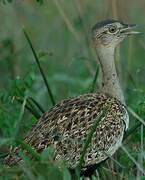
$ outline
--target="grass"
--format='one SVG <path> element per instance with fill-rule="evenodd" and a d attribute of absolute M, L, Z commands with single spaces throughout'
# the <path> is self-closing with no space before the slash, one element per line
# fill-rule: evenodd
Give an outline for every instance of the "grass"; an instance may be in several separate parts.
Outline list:
<path fill-rule="evenodd" d="M 144 0 L 139 0 L 138 2 L 130 1 L 124 3 L 112 0 L 110 4 L 99 0 L 71 1 L 61 0 L 63 1 L 54 0 L 48 3 L 40 0 L 41 7 L 36 1 L 17 3 L 14 2 L 0 6 L 1 14 L 0 20 L 3 24 L 0 35 L 0 61 L 1 65 L 0 76 L 1 81 L 0 102 L 0 163 L 9 152 L 9 146 L 18 144 L 24 149 L 28 151 L 34 159 L 30 160 L 28 156 L 21 151 L 20 155 L 24 161 L 24 167 L 18 166 L 11 168 L 6 168 L 0 164 L 0 179 L 45 179 L 72 180 L 68 171 L 66 163 L 63 161 L 59 168 L 57 164 L 53 161 L 54 151 L 53 147 L 50 147 L 41 154 L 37 154 L 33 149 L 23 142 L 23 138 L 31 127 L 44 112 L 53 105 L 62 99 L 89 92 L 93 92 L 98 88 L 99 76 L 99 66 L 96 62 L 96 57 L 94 52 L 90 45 L 90 36 L 89 30 L 92 24 L 101 19 L 108 17 L 113 17 L 120 18 L 127 22 L 143 24 L 144 10 Z M 98 176 L 93 179 L 97 179 L 106 180 L 145 180 L 145 146 L 144 137 L 145 131 L 144 127 L 145 111 L 145 90 L 144 67 L 144 49 L 145 45 L 144 36 L 140 37 L 135 37 L 130 40 L 123 43 L 122 44 L 117 54 L 117 67 L 125 94 L 130 115 L 130 126 L 124 137 L 123 145 L 110 160 L 105 163 L 98 171 Z M 88 148 L 91 137 L 90 135 L 90 140 L 86 142 L 84 149 Z M 24 34 L 20 32 L 22 25 L 25 25 Z M 82 160 L 85 154 L 85 149 L 82 153 Z M 138 7 L 134 13 L 134 7 Z M 26 41 L 28 41 L 30 48 Z"/>

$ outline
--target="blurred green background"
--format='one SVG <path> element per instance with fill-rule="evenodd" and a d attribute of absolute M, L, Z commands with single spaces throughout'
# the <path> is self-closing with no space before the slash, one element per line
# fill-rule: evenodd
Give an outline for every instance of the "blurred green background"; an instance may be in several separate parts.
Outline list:
<path fill-rule="evenodd" d="M 115 0 L 44 0 L 42 4 L 32 0 L 14 0 L 10 4 L 6 0 L 0 3 L 0 138 L 12 136 L 16 127 L 16 123 L 19 118 L 22 105 L 17 100 L 28 96 L 34 98 L 43 108 L 46 112 L 52 105 L 52 104 L 45 85 L 28 43 L 22 31 L 22 27 L 24 27 L 30 38 L 39 57 L 41 65 L 44 71 L 55 99 L 56 103 L 66 98 L 89 92 L 96 70 L 99 65 L 91 41 L 91 27 L 97 22 L 107 18 L 111 18 L 118 19 L 126 23 L 140 24 L 139 31 L 145 32 L 145 0 L 123 0 L 119 1 Z M 122 86 L 125 94 L 127 105 L 130 107 L 143 118 L 145 117 L 145 34 L 130 37 L 120 44 L 116 52 L 116 64 Z M 141 147 L 143 139 L 143 128 L 139 128 L 125 143 L 126 147 L 133 153 L 140 153 L 145 147 L 144 143 Z M 22 120 L 19 136 L 23 137 L 30 128 L 37 120 L 29 111 L 25 110 Z M 138 121 L 131 116 L 130 125 L 131 126 Z M 96 91 L 98 90 L 100 78 L 97 78 Z M 3 146 L 1 152 L 7 150 L 7 146 Z"/>

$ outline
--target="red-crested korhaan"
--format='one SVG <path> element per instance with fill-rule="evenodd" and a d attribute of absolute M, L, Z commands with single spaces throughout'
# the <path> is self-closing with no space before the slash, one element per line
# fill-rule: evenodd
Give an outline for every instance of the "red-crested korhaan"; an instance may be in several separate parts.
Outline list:
<path fill-rule="evenodd" d="M 102 72 L 102 87 L 98 93 L 87 94 L 64 100 L 50 109 L 40 118 L 35 126 L 27 135 L 24 140 L 24 142 L 30 145 L 35 150 L 40 153 L 50 145 L 54 145 L 55 153 L 55 161 L 59 163 L 65 160 L 69 168 L 72 169 L 78 165 L 81 155 L 83 149 L 83 145 L 91 128 L 102 111 L 107 107 L 109 108 L 100 121 L 93 135 L 92 139 L 85 155 L 82 170 L 82 175 L 88 176 L 99 164 L 114 154 L 121 144 L 123 139 L 123 136 L 128 127 L 129 121 L 129 117 L 126 108 L 124 96 L 121 88 L 119 82 L 115 66 L 114 57 L 115 48 L 120 42 L 130 35 L 140 33 L 132 29 L 137 26 L 134 24 L 125 24 L 117 20 L 109 19 L 95 24 L 92 29 L 92 37 L 94 45 L 98 58 Z M 9 154 L 5 159 L 5 164 L 10 167 L 22 163 L 22 160 L 17 153 L 22 149 L 18 147 Z"/>

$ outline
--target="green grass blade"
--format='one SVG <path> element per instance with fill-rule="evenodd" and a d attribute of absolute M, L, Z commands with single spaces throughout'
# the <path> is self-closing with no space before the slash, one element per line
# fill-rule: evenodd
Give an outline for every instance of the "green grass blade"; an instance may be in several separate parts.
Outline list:
<path fill-rule="evenodd" d="M 24 28 L 23 27 L 23 32 L 29 44 L 33 54 L 36 62 L 41 74 L 44 81 L 46 87 L 52 103 L 52 105 L 55 105 L 55 103 L 53 95 L 48 83 L 47 79 L 46 78 L 45 73 L 44 73 L 39 61 L 39 59 L 34 49 L 30 39 Z"/>
<path fill-rule="evenodd" d="M 112 158 L 114 157 L 108 154 L 109 153 L 102 152 L 102 154 L 105 154 L 107 156 L 115 163 L 120 167 L 123 169 L 125 167 L 123 166 L 114 158 Z"/>
<path fill-rule="evenodd" d="M 44 109 L 42 107 L 36 100 L 31 97 L 28 97 L 28 100 L 32 101 L 39 110 L 43 113 L 45 113 Z"/>
<path fill-rule="evenodd" d="M 40 153 L 38 153 L 34 150 L 33 150 L 31 146 L 18 139 L 15 140 L 15 141 L 17 145 L 20 145 L 23 149 L 27 150 L 27 152 L 31 154 L 33 157 L 34 158 L 39 161 L 40 161 L 41 157 L 39 154 Z"/>
<path fill-rule="evenodd" d="M 122 140 L 124 140 L 129 136 L 137 129 L 143 124 L 141 122 L 137 122 L 137 123 L 127 130 L 124 136 L 124 139 Z"/>
<path fill-rule="evenodd" d="M 129 107 L 127 108 L 130 113 L 131 113 L 133 117 L 139 120 L 138 122 L 129 129 L 127 130 L 124 136 L 124 140 L 130 135 L 143 124 L 145 127 L 145 121 L 140 117 Z"/>
<path fill-rule="evenodd" d="M 27 97 L 26 106 L 25 106 L 28 111 L 38 119 L 41 117 L 41 114 L 38 113 L 38 109 L 37 111 L 36 109 L 31 102 L 33 98 L 32 97 L 30 102 L 30 97 Z M 24 95 L 23 94 L 20 88 L 16 86 L 17 90 L 20 94 L 22 97 L 22 99 Z M 32 101 L 35 101 L 35 104 L 38 108 L 39 105 L 39 109 L 42 113 L 42 110 L 41 111 L 40 108 L 43 109 L 41 107 L 35 100 Z M 16 98 L 17 101 L 22 104 L 23 102 L 23 100 L 19 98 Z M 37 106 L 36 104 L 37 103 Z"/>
<path fill-rule="evenodd" d="M 133 110 L 129 107 L 127 108 L 128 110 L 133 116 L 134 117 L 137 119 L 145 126 L 145 122 L 144 119 L 143 119 Z"/>
<path fill-rule="evenodd" d="M 14 137 L 13 135 L 14 139 L 15 139 L 19 133 L 22 122 L 22 117 L 23 117 L 26 104 L 26 98 L 24 98 L 24 100 L 22 104 L 22 107 L 20 111 L 19 117 L 17 121 L 14 133 Z"/>
<path fill-rule="evenodd" d="M 145 170 L 143 169 L 144 168 L 140 166 L 140 165 L 136 160 L 127 149 L 123 146 L 121 146 L 121 149 L 128 155 L 129 159 L 131 159 L 138 169 L 139 170 L 145 175 Z"/>
<path fill-rule="evenodd" d="M 30 106 L 31 105 L 27 103 L 25 106 L 26 109 L 33 115 L 34 115 L 35 118 L 38 119 L 42 116 L 35 110 Z M 23 102 L 24 101 L 20 99 L 16 99 L 18 102 L 22 104 Z"/>
<path fill-rule="evenodd" d="M 99 115 L 96 120 L 94 124 L 92 125 L 90 133 L 88 135 L 82 151 L 79 163 L 77 167 L 78 171 L 80 172 L 84 159 L 86 153 L 90 143 L 91 143 L 92 138 L 94 133 L 95 132 L 98 125 L 102 118 L 102 116 L 103 118 L 109 108 L 107 106 Z"/>

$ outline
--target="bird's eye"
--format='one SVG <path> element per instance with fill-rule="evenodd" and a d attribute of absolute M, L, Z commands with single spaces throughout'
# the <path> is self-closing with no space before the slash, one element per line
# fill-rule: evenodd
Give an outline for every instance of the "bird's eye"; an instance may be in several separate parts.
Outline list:
<path fill-rule="evenodd" d="M 110 34 L 111 33 L 115 33 L 117 31 L 117 27 L 115 26 L 110 26 L 109 29 Z"/>

